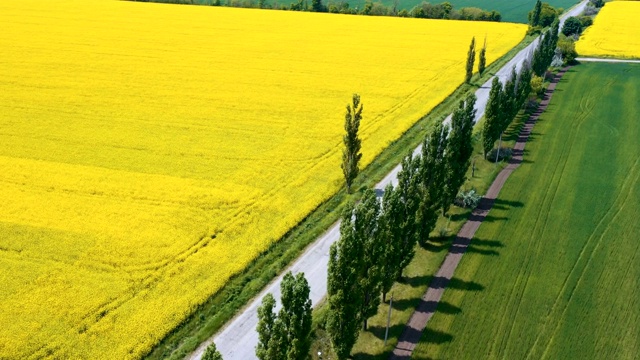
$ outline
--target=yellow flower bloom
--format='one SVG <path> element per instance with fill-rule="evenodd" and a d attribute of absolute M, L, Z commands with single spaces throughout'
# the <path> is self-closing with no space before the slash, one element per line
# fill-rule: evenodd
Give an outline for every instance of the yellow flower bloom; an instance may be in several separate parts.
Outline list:
<path fill-rule="evenodd" d="M 0 358 L 41 358 L 51 354 L 60 358 L 136 358 L 147 351 L 224 283 L 342 186 L 340 164 L 345 106 L 355 91 L 363 97 L 364 117 L 361 128 L 364 166 L 463 82 L 467 48 L 473 35 L 480 44 L 486 35 L 490 63 L 521 41 L 527 28 L 517 24 L 426 20 L 157 4 L 106 0 L 22 0 L 0 2 L 0 182 Z"/>

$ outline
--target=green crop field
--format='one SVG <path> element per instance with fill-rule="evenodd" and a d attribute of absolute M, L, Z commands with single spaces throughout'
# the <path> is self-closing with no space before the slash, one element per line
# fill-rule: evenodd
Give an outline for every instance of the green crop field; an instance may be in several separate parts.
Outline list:
<path fill-rule="evenodd" d="M 487 10 L 495 10 L 501 13 L 503 22 L 528 23 L 528 12 L 532 10 L 537 0 L 497 0 L 493 1 L 487 0 L 449 0 L 456 10 L 465 7 L 475 7 Z M 578 0 L 550 0 L 544 1 L 555 7 L 560 7 L 566 9 L 578 3 Z M 416 5 L 422 3 L 424 0 L 398 0 L 398 9 L 405 9 L 410 10 Z M 349 3 L 351 8 L 355 7 L 362 8 L 367 0 L 343 0 Z M 378 0 L 383 4 L 389 6 L 393 6 L 395 0 Z M 433 0 L 428 2 L 435 4 L 445 1 Z M 327 1 L 322 2 L 327 4 Z M 277 1 L 281 3 L 284 1 Z"/>
<path fill-rule="evenodd" d="M 561 81 L 547 111 L 536 125 L 525 151 L 525 163 L 511 175 L 485 222 L 476 234 L 437 310 L 414 353 L 414 359 L 477 359 L 637 359 L 640 355 L 640 174 L 640 120 L 640 65 L 588 63 L 571 69 Z"/>

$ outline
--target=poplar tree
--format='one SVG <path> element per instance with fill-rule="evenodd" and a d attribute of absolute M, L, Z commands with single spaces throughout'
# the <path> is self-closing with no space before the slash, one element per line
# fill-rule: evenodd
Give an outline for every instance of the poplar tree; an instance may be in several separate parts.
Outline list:
<path fill-rule="evenodd" d="M 291 272 L 287 272 L 284 277 L 281 284 L 281 294 L 282 308 L 278 315 L 278 319 L 284 324 L 287 347 L 286 355 L 288 360 L 303 359 L 308 355 L 311 344 L 310 336 L 311 332 L 312 310 L 310 297 L 310 288 L 306 279 L 303 273 L 298 273 L 295 277 Z"/>
<path fill-rule="evenodd" d="M 274 352 L 273 347 L 277 340 L 271 341 L 275 334 L 274 328 L 275 326 L 276 316 L 274 312 L 275 304 L 275 300 L 272 294 L 267 293 L 262 300 L 261 305 L 258 309 L 258 320 L 257 329 L 259 341 L 256 347 L 256 355 L 261 360 L 266 360 L 270 359 L 270 352 Z"/>
<path fill-rule="evenodd" d="M 434 229 L 438 215 L 438 209 L 442 208 L 444 200 L 445 176 L 445 169 L 444 152 L 447 145 L 448 128 L 443 126 L 441 122 L 437 124 L 425 139 L 422 146 L 421 160 L 419 172 L 418 176 L 420 181 L 419 194 L 419 204 L 416 216 L 417 228 L 417 238 L 420 243 L 425 243 L 429 236 L 430 232 Z"/>
<path fill-rule="evenodd" d="M 358 275 L 361 288 L 362 303 L 362 307 L 360 315 L 363 322 L 363 329 L 367 330 L 367 322 L 368 318 L 376 314 L 380 303 L 380 297 L 382 278 L 382 264 L 381 260 L 385 255 L 385 247 L 384 240 L 381 235 L 381 227 L 379 226 L 380 208 L 380 204 L 373 189 L 367 189 L 364 193 L 361 201 L 355 209 L 354 214 L 354 225 L 357 239 L 363 248 L 363 260 L 361 268 L 358 269 Z"/>
<path fill-rule="evenodd" d="M 419 156 L 414 157 L 411 153 L 402 160 L 402 168 L 398 175 L 398 184 L 396 190 L 401 203 L 401 219 L 398 243 L 401 249 L 399 266 L 400 268 L 399 273 L 401 274 L 404 269 L 411 261 L 415 254 L 415 247 L 417 236 L 417 222 L 416 215 L 420 204 L 419 185 L 420 187 L 419 173 L 421 160 Z"/>
<path fill-rule="evenodd" d="M 500 105 L 501 109 L 497 132 L 499 140 L 495 161 L 498 161 L 501 148 L 502 136 L 514 118 L 518 111 L 517 104 L 516 88 L 517 84 L 517 74 L 514 66 L 510 75 L 506 82 L 500 98 Z"/>
<path fill-rule="evenodd" d="M 357 94 L 353 94 L 352 100 L 352 104 L 348 104 L 346 108 L 345 121 L 345 125 L 344 126 L 346 133 L 343 138 L 345 148 L 343 151 L 342 163 L 341 167 L 345 178 L 348 193 L 351 193 L 351 187 L 354 180 L 357 176 L 359 172 L 359 163 L 362 156 L 361 152 L 361 140 L 359 137 L 359 128 L 362 115 L 363 106 L 360 102 L 360 96 Z"/>
<path fill-rule="evenodd" d="M 492 149 L 500 131 L 501 117 L 501 112 L 502 108 L 501 103 L 502 89 L 502 85 L 498 78 L 499 77 L 494 77 L 491 88 L 489 98 L 485 112 L 485 120 L 482 131 L 482 136 L 484 156 L 486 158 L 488 153 Z"/>
<path fill-rule="evenodd" d="M 390 183 L 385 189 L 381 206 L 381 213 L 379 218 L 380 236 L 384 243 L 384 255 L 380 260 L 382 264 L 381 273 L 381 289 L 383 297 L 383 301 L 386 301 L 386 295 L 390 290 L 395 281 L 400 277 L 402 270 L 400 266 L 403 252 L 403 248 L 401 243 L 402 235 L 403 213 L 403 204 L 401 200 L 400 193 Z"/>
<path fill-rule="evenodd" d="M 327 317 L 327 329 L 334 350 L 339 359 L 347 359 L 357 339 L 361 322 L 360 312 L 363 307 L 363 301 L 360 280 L 358 274 L 364 263 L 364 249 L 357 239 L 357 235 L 353 221 L 354 213 L 354 206 L 349 204 L 343 214 L 340 226 L 340 239 L 331 246 L 328 268 L 328 285 L 327 283 L 329 309 Z"/>
<path fill-rule="evenodd" d="M 470 83 L 472 76 L 473 72 L 473 68 L 475 60 L 475 37 L 473 37 L 469 48 L 466 65 L 466 74 L 465 81 L 466 83 Z"/>
<path fill-rule="evenodd" d="M 482 49 L 480 50 L 479 55 L 478 71 L 480 75 L 482 75 L 485 69 L 486 65 L 486 36 L 485 38 Z"/>
<path fill-rule="evenodd" d="M 519 106 L 521 108 L 524 106 L 531 91 L 531 86 L 532 72 L 531 67 L 528 61 L 525 61 L 522 66 L 520 72 L 518 76 L 518 94 L 517 94 Z"/>
<path fill-rule="evenodd" d="M 530 25 L 533 27 L 538 26 L 540 21 L 540 16 L 542 8 L 542 5 L 541 0 L 537 0 L 537 1 L 533 10 L 529 15 Z"/>
<path fill-rule="evenodd" d="M 446 214 L 457 195 L 459 190 L 464 183 L 466 179 L 465 175 L 470 165 L 471 157 L 473 153 L 472 136 L 475 114 L 476 113 L 475 106 L 476 98 L 474 94 L 470 94 L 465 100 L 461 100 L 452 115 L 451 124 L 446 150 L 444 154 L 445 158 L 444 200 L 442 204 L 443 213 Z"/>
<path fill-rule="evenodd" d="M 290 271 L 284 276 L 280 286 L 282 307 L 276 316 L 274 312 L 275 304 L 275 298 L 270 294 L 265 295 L 258 310 L 258 321 L 257 330 L 260 341 L 256 347 L 256 354 L 259 359 L 264 360 L 280 359 L 293 360 L 304 358 L 308 353 L 310 348 L 311 318 L 311 301 L 309 297 L 310 289 L 307 281 L 301 272 L 295 276 Z"/>
<path fill-rule="evenodd" d="M 215 343 L 212 342 L 206 349 L 202 357 L 202 360 L 223 360 L 222 356 L 217 349 Z"/>

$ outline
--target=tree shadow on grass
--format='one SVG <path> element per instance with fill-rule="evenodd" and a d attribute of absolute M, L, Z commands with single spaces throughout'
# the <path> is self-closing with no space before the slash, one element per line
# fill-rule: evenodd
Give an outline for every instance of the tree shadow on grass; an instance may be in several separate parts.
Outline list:
<path fill-rule="evenodd" d="M 476 282 L 463 280 L 454 277 L 450 279 L 441 276 L 425 275 L 410 277 L 402 277 L 401 282 L 411 286 L 416 287 L 427 284 L 435 289 L 444 288 L 453 288 L 459 290 L 480 291 L 484 290 L 484 286 Z"/>
<path fill-rule="evenodd" d="M 450 217 L 450 221 L 456 222 L 459 221 L 465 220 L 468 218 L 469 214 L 470 213 L 466 211 L 462 213 L 452 214 Z"/>
<path fill-rule="evenodd" d="M 454 238 L 453 236 L 446 236 L 444 237 L 431 237 L 428 241 L 424 242 L 420 242 L 420 246 L 424 249 L 428 251 L 436 253 L 440 252 L 449 248 Z"/>
<path fill-rule="evenodd" d="M 384 340 L 386 330 L 386 326 L 369 326 L 366 331 L 370 333 L 377 338 L 381 340 Z M 394 337 L 398 338 L 406 326 L 403 322 L 402 324 L 395 324 L 390 326 L 388 339 Z"/>
<path fill-rule="evenodd" d="M 413 287 L 419 287 L 421 286 L 428 285 L 431 281 L 433 277 L 432 275 L 421 275 L 419 276 L 415 276 L 411 277 L 405 276 L 401 277 L 398 281 L 405 284 L 409 285 Z"/>
<path fill-rule="evenodd" d="M 449 343 L 454 339 L 453 335 L 437 330 L 426 328 L 423 332 L 421 342 L 442 345 L 440 344 Z"/>
<path fill-rule="evenodd" d="M 494 208 L 496 205 L 501 206 L 517 207 L 519 208 L 524 206 L 524 203 L 521 201 L 513 200 L 509 200 L 497 198 L 494 202 Z"/>
<path fill-rule="evenodd" d="M 500 248 L 505 246 L 503 242 L 496 240 L 488 240 L 476 238 L 474 238 L 471 243 L 471 244 L 476 246 L 493 247 Z"/>
<path fill-rule="evenodd" d="M 492 222 L 508 220 L 510 218 L 501 216 L 486 215 L 483 220 L 483 222 Z"/>
<path fill-rule="evenodd" d="M 473 281 L 468 281 L 453 277 L 454 278 L 448 279 L 446 277 L 438 276 L 434 276 L 429 286 L 434 289 L 449 288 L 458 290 L 477 291 L 481 291 L 486 288 L 482 285 Z"/>
<path fill-rule="evenodd" d="M 484 249 L 473 246 L 469 246 L 467 249 L 467 252 L 483 255 L 494 256 L 498 256 L 499 252 L 495 250 L 491 249 Z"/>

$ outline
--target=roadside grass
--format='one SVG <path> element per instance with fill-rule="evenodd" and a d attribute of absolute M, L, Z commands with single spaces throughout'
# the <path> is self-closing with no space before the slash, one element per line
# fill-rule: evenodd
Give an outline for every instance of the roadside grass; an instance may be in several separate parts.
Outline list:
<path fill-rule="evenodd" d="M 637 140 L 640 136 L 640 123 L 636 120 L 640 109 L 640 65 L 588 63 L 572 68 L 560 82 L 549 106 L 536 125 L 526 147 L 525 162 L 511 175 L 489 215 L 491 221 L 483 223 L 470 245 L 487 249 L 486 244 L 493 244 L 493 257 L 474 251 L 466 253 L 455 273 L 457 279 L 478 283 L 483 291 L 469 291 L 453 287 L 446 290 L 442 299 L 443 309 L 460 309 L 456 312 L 436 311 L 413 354 L 413 359 L 476 359 L 480 353 L 483 358 L 536 359 L 637 359 L 640 340 L 640 244 L 638 240 L 640 229 L 640 151 Z"/>
<path fill-rule="evenodd" d="M 181 359 L 193 351 L 203 342 L 217 332 L 240 311 L 303 252 L 305 248 L 320 236 L 338 220 L 345 205 L 350 201 L 357 200 L 365 189 L 374 186 L 400 162 L 404 156 L 415 149 L 435 122 L 444 118 L 453 111 L 455 105 L 470 92 L 474 91 L 491 77 L 518 52 L 532 42 L 535 37 L 527 36 L 516 47 L 487 67 L 482 77 L 475 73 L 471 84 L 463 84 L 458 88 L 444 101 L 417 122 L 400 138 L 392 142 L 367 168 L 363 169 L 354 184 L 354 194 L 347 194 L 344 188 L 318 207 L 282 238 L 271 246 L 268 251 L 260 255 L 242 272 L 233 277 L 223 288 L 212 296 L 155 346 L 145 359 Z M 476 176 L 495 176 L 498 168 L 492 165 L 492 169 L 477 169 Z M 424 254 L 429 262 L 433 261 L 439 266 L 440 261 Z M 445 224 L 447 220 L 439 219 L 438 226 Z M 456 216 L 466 219 L 465 211 Z M 481 155 L 476 164 L 484 162 Z M 452 219 L 457 210 L 452 207 Z"/>

